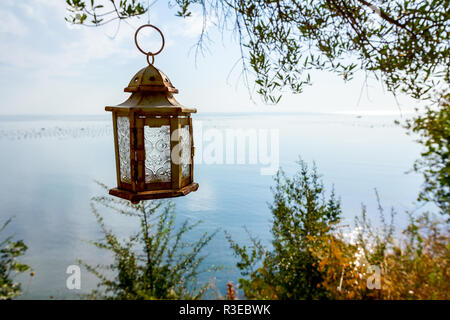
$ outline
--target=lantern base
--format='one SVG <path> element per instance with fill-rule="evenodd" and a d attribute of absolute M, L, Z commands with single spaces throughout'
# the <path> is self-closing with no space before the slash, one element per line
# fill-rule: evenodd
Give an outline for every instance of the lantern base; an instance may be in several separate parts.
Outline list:
<path fill-rule="evenodd" d="M 128 200 L 135 204 L 139 203 L 139 201 L 144 200 L 148 200 L 184 196 L 192 192 L 198 190 L 199 184 L 194 182 L 179 189 L 159 190 L 145 191 L 136 193 L 129 191 L 116 188 L 109 190 L 109 194 L 115 196 L 119 197 L 123 199 Z"/>

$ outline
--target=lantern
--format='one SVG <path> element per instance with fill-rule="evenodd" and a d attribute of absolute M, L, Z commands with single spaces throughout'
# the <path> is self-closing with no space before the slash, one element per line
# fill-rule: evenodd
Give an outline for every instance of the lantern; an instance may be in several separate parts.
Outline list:
<path fill-rule="evenodd" d="M 195 113 L 196 109 L 184 107 L 177 102 L 173 95 L 179 92 L 164 73 L 154 67 L 154 56 L 161 52 L 164 46 L 164 37 L 159 29 L 151 25 L 144 25 L 137 30 L 135 36 L 136 47 L 147 56 L 148 66 L 138 71 L 124 91 L 132 94 L 125 102 L 115 106 L 106 106 L 105 111 L 112 111 L 116 163 L 117 187 L 109 191 L 110 194 L 136 203 L 143 200 L 182 196 L 198 189 L 198 184 L 193 181 L 193 158 L 194 154 L 193 131 L 191 113 Z M 137 33 L 144 27 L 151 27 L 157 30 L 163 39 L 161 48 L 157 53 L 145 52 L 137 44 Z M 151 56 L 152 62 L 148 61 Z"/>

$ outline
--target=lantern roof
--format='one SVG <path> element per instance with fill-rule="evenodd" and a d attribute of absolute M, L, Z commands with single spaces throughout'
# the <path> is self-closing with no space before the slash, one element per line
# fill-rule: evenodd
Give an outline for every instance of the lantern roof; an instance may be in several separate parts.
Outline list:
<path fill-rule="evenodd" d="M 164 91 L 162 92 L 178 93 L 178 89 L 173 86 L 171 82 L 165 74 L 151 64 L 144 68 L 143 68 L 136 73 L 131 80 L 128 85 L 124 90 L 125 92 L 148 91 L 159 92 Z"/>
<path fill-rule="evenodd" d="M 132 93 L 130 97 L 124 102 L 116 106 L 108 106 L 104 109 L 108 111 L 120 110 L 124 111 L 132 109 L 146 111 L 152 110 L 156 113 L 172 114 L 187 113 L 195 113 L 197 109 L 184 107 L 174 98 L 173 94 L 178 93 L 178 89 L 176 89 L 165 74 L 151 64 L 146 67 L 138 71 L 133 77 L 124 91 Z"/>

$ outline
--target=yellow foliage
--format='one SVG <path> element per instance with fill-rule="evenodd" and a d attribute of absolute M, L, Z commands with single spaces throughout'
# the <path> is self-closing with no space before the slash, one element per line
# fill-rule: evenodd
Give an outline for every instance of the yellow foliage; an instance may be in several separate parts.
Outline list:
<path fill-rule="evenodd" d="M 386 239 L 382 241 L 378 238 L 352 244 L 344 240 L 343 236 L 337 232 L 324 236 L 313 249 L 313 254 L 319 261 L 317 268 L 324 273 L 324 280 L 321 284 L 328 290 L 330 299 L 450 299 L 450 258 L 448 225 L 439 227 L 425 215 L 416 219 L 405 232 L 410 238 L 394 243 L 393 239 Z M 379 278 L 380 288 L 369 288 L 368 282 L 378 276 L 368 268 L 374 264 L 380 271 Z M 375 254 L 383 251 L 381 257 Z M 370 235 L 364 234 L 367 240 Z"/>

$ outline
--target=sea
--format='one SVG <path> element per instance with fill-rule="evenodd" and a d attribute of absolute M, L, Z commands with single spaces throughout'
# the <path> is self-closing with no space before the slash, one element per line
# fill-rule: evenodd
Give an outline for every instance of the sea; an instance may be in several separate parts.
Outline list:
<path fill-rule="evenodd" d="M 420 157 L 421 147 L 395 120 L 404 121 L 406 116 L 308 113 L 200 113 L 193 115 L 195 152 L 194 179 L 199 185 L 198 191 L 171 200 L 175 205 L 177 229 L 187 219 L 193 223 L 201 221 L 198 226 L 186 234 L 185 241 L 190 242 L 198 240 L 204 232 L 218 232 L 203 252 L 205 258 L 201 267 L 206 271 L 199 276 L 199 283 L 209 283 L 211 288 L 210 298 L 219 298 L 224 294 L 227 282 L 237 285 L 240 274 L 236 266 L 236 259 L 225 236 L 227 232 L 238 244 L 249 244 L 249 236 L 258 238 L 270 249 L 272 217 L 270 207 L 275 174 L 280 167 L 290 177 L 300 169 L 298 162 L 300 158 L 311 167 L 316 166 L 328 194 L 333 190 L 342 203 L 343 223 L 351 227 L 365 205 L 369 219 L 376 224 L 380 221 L 379 202 L 388 216 L 393 209 L 396 213 L 394 224 L 400 231 L 408 221 L 407 211 L 412 213 L 427 209 L 415 200 L 422 184 L 422 177 L 412 171 L 414 161 Z M 79 299 L 97 287 L 98 280 L 80 264 L 80 260 L 92 265 L 112 263 L 114 257 L 107 251 L 96 248 L 91 242 L 101 239 L 102 234 L 91 207 L 93 197 L 108 195 L 98 182 L 115 188 L 116 178 L 112 124 L 110 115 L 0 116 L 0 168 L 4 171 L 0 180 L 0 223 L 12 218 L 11 224 L 0 234 L 0 239 L 11 235 L 17 240 L 23 240 L 28 247 L 27 253 L 19 260 L 31 266 L 34 276 L 30 276 L 28 272 L 14 278 L 21 283 L 23 294 L 19 299 Z M 120 239 L 125 239 L 137 231 L 139 226 L 136 218 L 121 215 L 111 210 L 97 205 L 107 227 L 118 235 Z M 73 266 L 80 267 L 80 289 L 67 284 Z"/>

